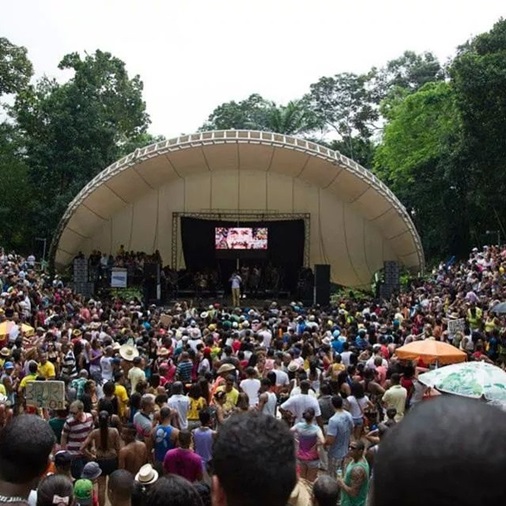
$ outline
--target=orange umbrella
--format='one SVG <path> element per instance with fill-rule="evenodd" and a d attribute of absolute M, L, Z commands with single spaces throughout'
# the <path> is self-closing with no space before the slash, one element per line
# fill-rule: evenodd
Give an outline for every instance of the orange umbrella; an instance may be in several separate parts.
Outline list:
<path fill-rule="evenodd" d="M 466 353 L 447 343 L 430 339 L 418 341 L 410 343 L 397 349 L 395 353 L 400 359 L 413 360 L 422 359 L 425 363 L 430 364 L 436 362 L 440 365 L 446 365 L 466 361 L 467 357 Z"/>

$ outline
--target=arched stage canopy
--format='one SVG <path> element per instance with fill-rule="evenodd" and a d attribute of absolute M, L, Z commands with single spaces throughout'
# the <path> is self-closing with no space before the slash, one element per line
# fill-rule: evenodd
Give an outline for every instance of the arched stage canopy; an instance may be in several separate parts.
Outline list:
<path fill-rule="evenodd" d="M 160 250 L 165 265 L 176 257 L 179 269 L 184 266 L 179 228 L 174 218 L 177 214 L 234 213 L 240 218 L 242 214 L 263 213 L 273 219 L 282 215 L 310 215 L 306 247 L 308 264 L 330 264 L 332 281 L 348 287 L 369 287 L 373 276 L 387 260 L 396 261 L 415 272 L 424 269 L 424 257 L 420 238 L 406 210 L 389 189 L 368 170 L 339 153 L 305 140 L 279 134 L 254 131 L 232 130 L 205 132 L 182 136 L 139 149 L 109 166 L 88 183 L 70 204 L 61 221 L 54 239 L 52 248 L 56 267 L 60 269 L 69 264 L 79 251 L 88 254 L 95 249 L 114 254 L 122 243 L 127 250 L 151 252 Z"/>

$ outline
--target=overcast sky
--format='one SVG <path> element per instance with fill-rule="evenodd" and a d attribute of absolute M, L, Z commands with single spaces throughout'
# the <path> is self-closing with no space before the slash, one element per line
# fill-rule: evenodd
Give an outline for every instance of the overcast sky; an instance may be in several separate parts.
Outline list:
<path fill-rule="evenodd" d="M 501 16 L 506 16 L 506 0 L 335 0 L 17 0 L 4 0 L 0 9 L 0 36 L 5 36 L 18 45 L 26 46 L 38 77 L 44 74 L 59 78 L 63 77 L 57 66 L 63 55 L 71 51 L 92 52 L 97 48 L 112 53 L 125 61 L 130 74 L 140 74 L 145 86 L 144 95 L 152 122 L 150 132 L 170 137 L 195 131 L 217 105 L 233 99 L 240 100 L 255 92 L 280 104 L 302 96 L 311 84 L 323 76 L 346 71 L 360 73 L 396 57 L 406 50 L 433 51 L 443 62 L 453 55 L 456 47 L 472 36 L 489 30 Z"/>

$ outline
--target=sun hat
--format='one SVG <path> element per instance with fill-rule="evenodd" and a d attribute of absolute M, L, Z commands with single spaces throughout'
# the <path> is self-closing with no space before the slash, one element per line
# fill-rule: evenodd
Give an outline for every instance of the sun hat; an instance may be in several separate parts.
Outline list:
<path fill-rule="evenodd" d="M 306 506 L 312 502 L 312 496 L 310 490 L 310 485 L 307 481 L 303 479 L 299 479 L 291 493 L 287 503 L 288 506 Z"/>
<path fill-rule="evenodd" d="M 75 482 L 74 487 L 74 495 L 77 503 L 81 505 L 89 505 L 92 503 L 93 489 L 93 484 L 90 480 L 86 479 L 80 479 Z"/>
<path fill-rule="evenodd" d="M 4 357 L 9 357 L 11 353 L 9 349 L 7 347 L 3 347 L 0 351 L 0 355 Z"/>
<path fill-rule="evenodd" d="M 288 365 L 288 367 L 287 368 L 289 372 L 295 372 L 299 369 L 299 365 L 297 362 L 293 361 L 291 361 Z"/>
<path fill-rule="evenodd" d="M 233 371 L 234 369 L 235 371 L 235 367 L 233 364 L 229 363 L 226 363 L 221 365 L 217 372 L 217 374 L 221 374 Z"/>
<path fill-rule="evenodd" d="M 120 347 L 119 352 L 120 356 L 125 360 L 128 361 L 132 361 L 135 357 L 139 356 L 139 352 L 135 346 L 129 344 L 125 344 Z"/>
<path fill-rule="evenodd" d="M 81 478 L 91 480 L 93 480 L 99 477 L 102 473 L 102 471 L 99 466 L 97 462 L 93 461 L 91 461 L 86 464 L 83 469 L 81 476 Z"/>
<path fill-rule="evenodd" d="M 158 350 L 157 355 L 162 357 L 167 356 L 168 356 L 170 352 L 169 351 L 166 347 L 162 347 Z"/>
<path fill-rule="evenodd" d="M 156 482 L 159 476 L 158 472 L 150 464 L 146 464 L 141 467 L 139 471 L 135 476 L 135 480 L 142 485 L 148 485 L 152 484 Z"/>

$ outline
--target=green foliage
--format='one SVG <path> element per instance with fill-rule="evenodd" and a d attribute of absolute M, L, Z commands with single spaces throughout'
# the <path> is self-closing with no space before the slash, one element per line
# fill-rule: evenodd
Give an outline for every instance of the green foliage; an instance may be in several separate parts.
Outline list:
<path fill-rule="evenodd" d="M 33 74 L 33 67 L 27 56 L 27 52 L 26 48 L 13 45 L 7 38 L 0 37 L 0 96 L 7 94 L 15 94 L 26 88 Z"/>
<path fill-rule="evenodd" d="M 124 146 L 130 148 L 137 138 L 143 141 L 149 121 L 142 98 L 142 83 L 139 77 L 129 78 L 124 63 L 109 53 L 97 51 L 92 55 L 86 55 L 83 60 L 77 53 L 66 55 L 59 65 L 59 69 L 70 69 L 74 71 L 73 77 L 64 84 L 45 78 L 19 94 L 12 109 L 11 114 L 23 136 L 26 153 L 25 158 L 30 184 L 37 189 L 37 198 L 31 202 L 31 220 L 34 234 L 50 238 L 69 203 L 85 184 L 104 168 L 124 154 Z"/>

